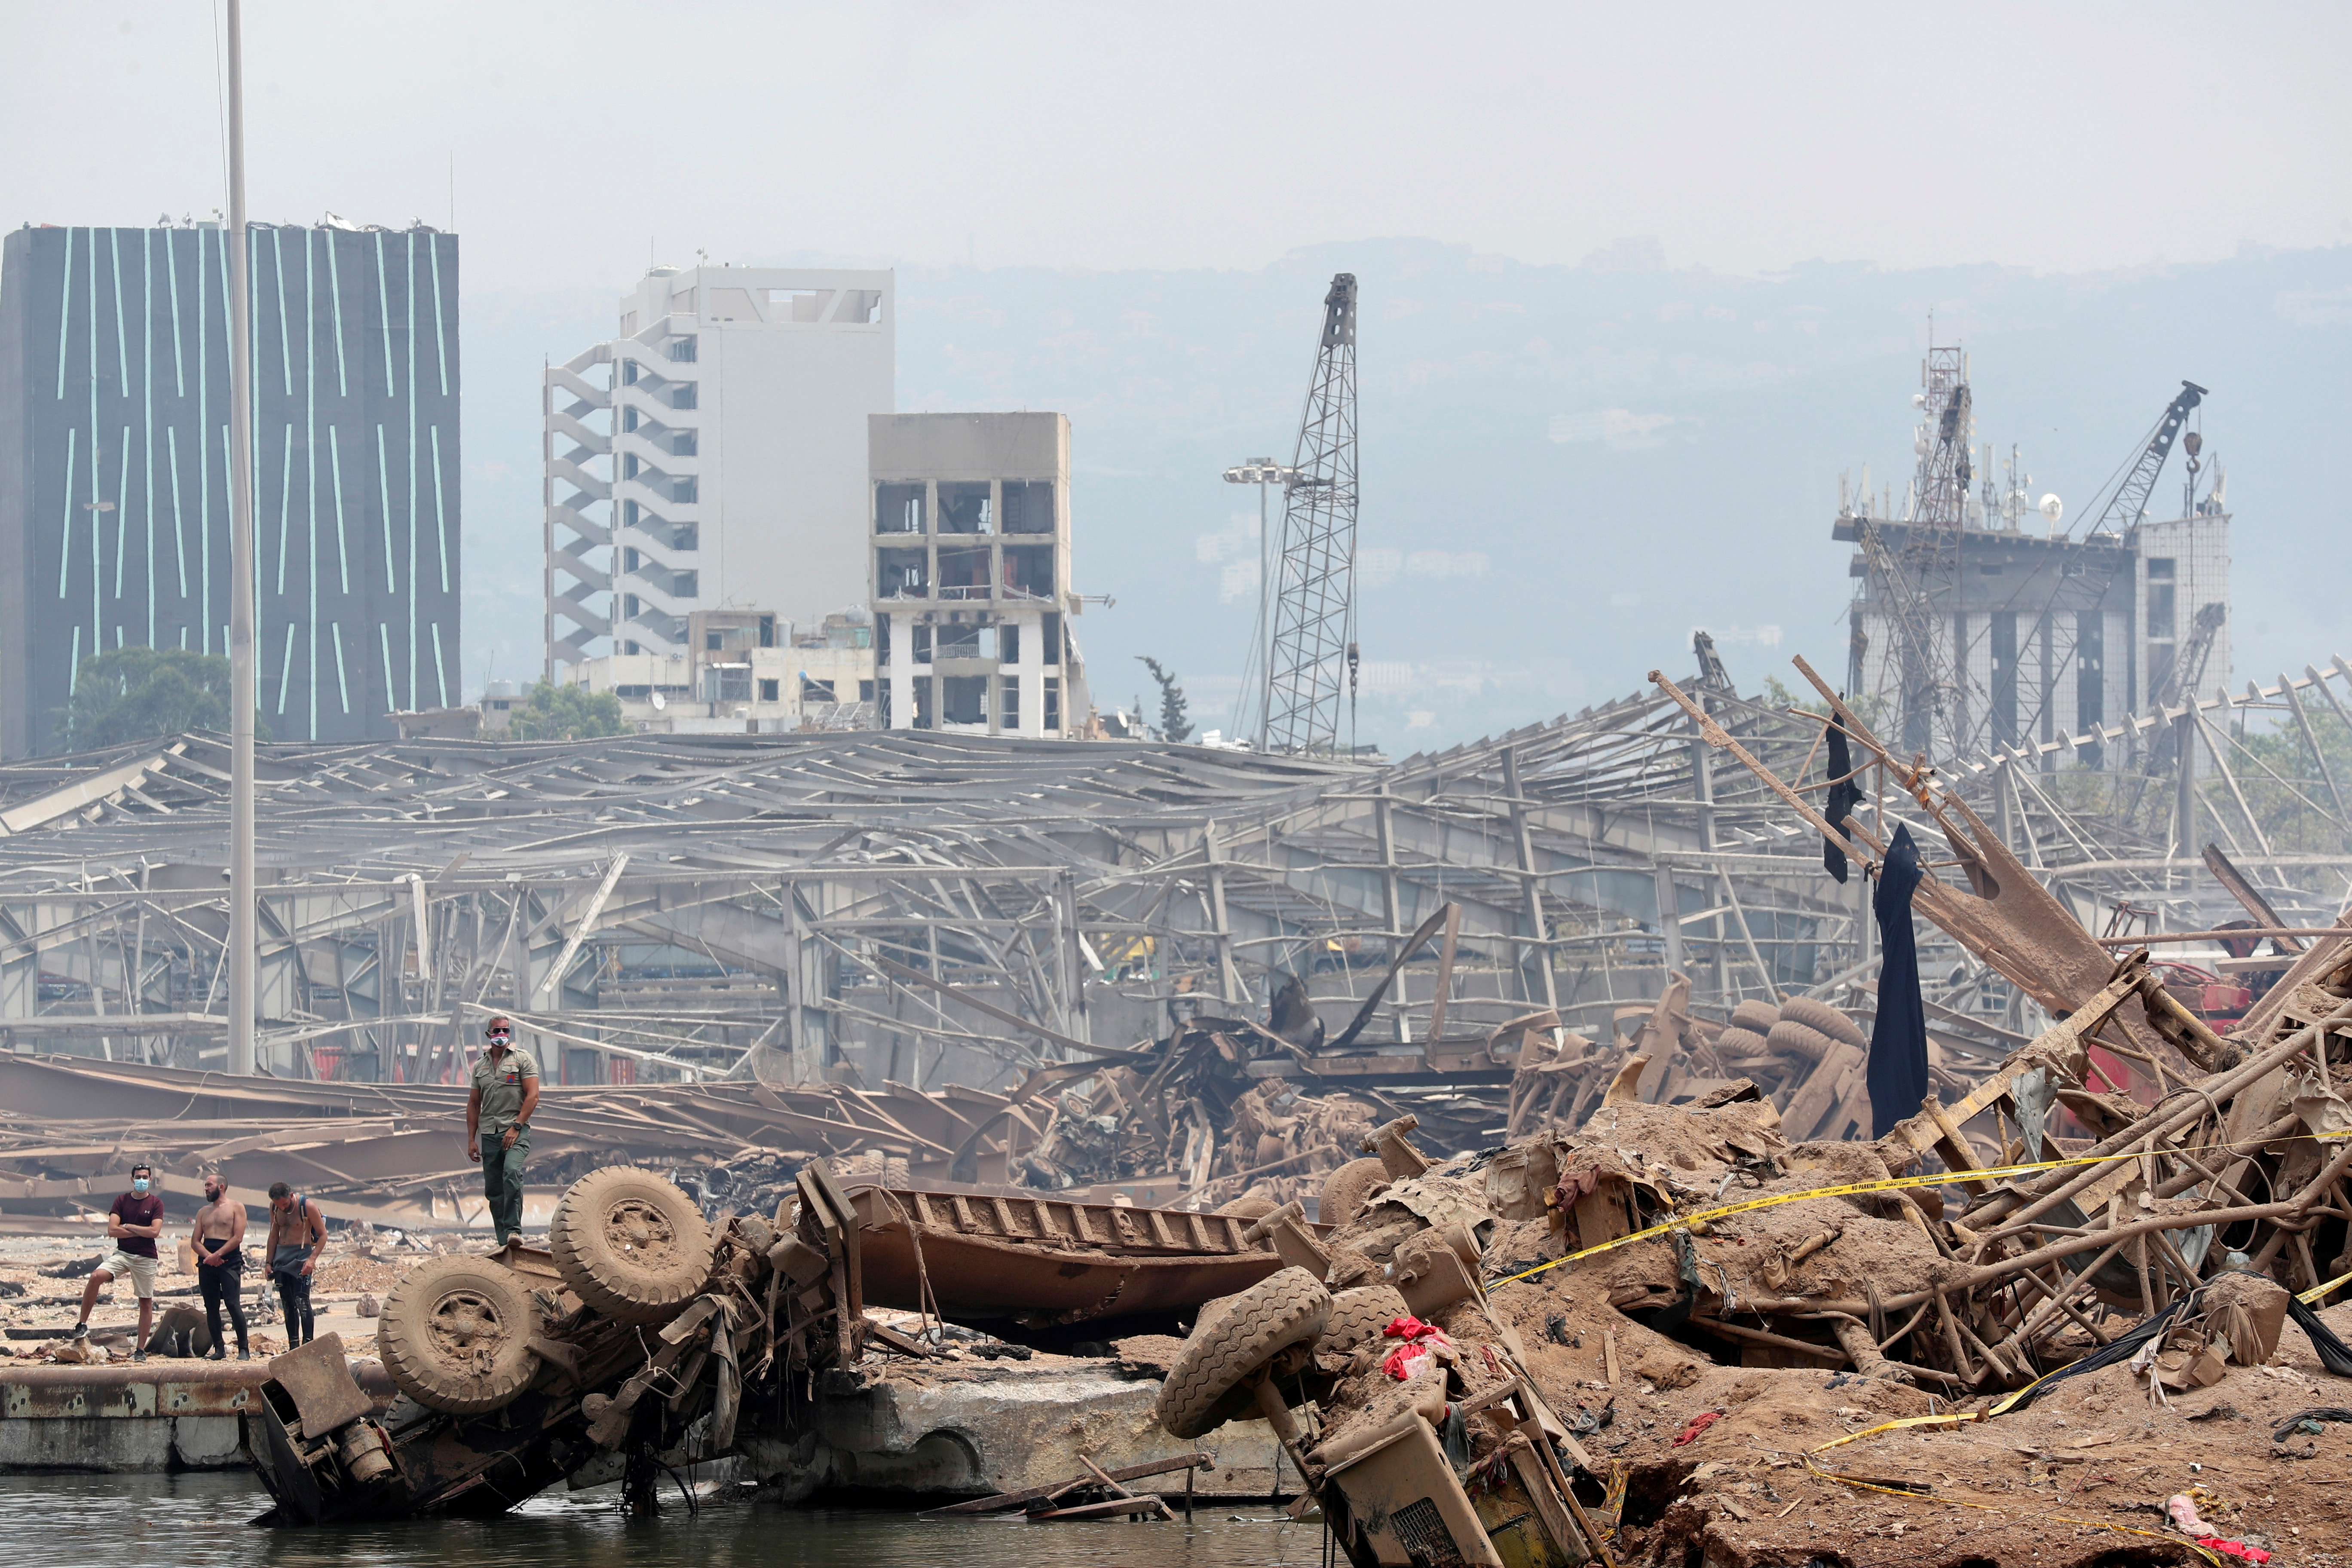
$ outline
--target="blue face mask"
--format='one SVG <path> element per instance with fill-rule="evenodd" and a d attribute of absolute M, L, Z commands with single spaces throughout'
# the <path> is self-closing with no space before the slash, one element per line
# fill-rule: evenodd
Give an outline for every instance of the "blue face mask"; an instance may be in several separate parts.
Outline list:
<path fill-rule="evenodd" d="M 152 1184 L 147 1177 L 134 1178 L 131 1184 L 131 1188 L 134 1194 L 142 1196 L 148 1194 Z"/>

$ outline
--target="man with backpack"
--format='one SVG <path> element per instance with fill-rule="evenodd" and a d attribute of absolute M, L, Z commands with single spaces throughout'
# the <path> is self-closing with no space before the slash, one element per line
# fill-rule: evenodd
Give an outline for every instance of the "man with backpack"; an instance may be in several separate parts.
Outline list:
<path fill-rule="evenodd" d="M 267 1249 L 270 1277 L 281 1303 L 289 1350 L 315 1338 L 315 1322 L 310 1293 L 316 1263 L 324 1250 L 328 1231 L 322 1212 L 305 1197 L 296 1194 L 281 1180 L 269 1186 L 270 1223 Z"/>

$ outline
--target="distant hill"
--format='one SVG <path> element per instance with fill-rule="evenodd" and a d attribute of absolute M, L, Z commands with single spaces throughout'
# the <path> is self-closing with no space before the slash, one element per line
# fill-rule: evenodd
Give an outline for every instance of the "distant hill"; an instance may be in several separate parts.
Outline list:
<path fill-rule="evenodd" d="M 2055 490 L 2076 519 L 2186 376 L 2211 389 L 2202 413 L 2209 456 L 2226 467 L 2235 524 L 2236 681 L 2352 649 L 2352 623 L 2337 588 L 2352 502 L 2328 474 L 2352 416 L 2352 247 L 2084 277 L 1978 267 L 1906 271 L 1817 261 L 1764 279 L 1665 267 L 1654 244 L 1623 242 L 1578 266 L 1529 266 L 1426 239 L 1386 239 L 1312 247 L 1252 273 L 899 268 L 899 406 L 912 410 L 1053 407 L 1073 418 L 1076 584 L 1118 600 L 1076 623 L 1106 707 L 1149 687 L 1135 654 L 1153 654 L 1179 672 L 1202 729 L 1226 724 L 1255 607 L 1255 496 L 1219 474 L 1248 456 L 1289 457 L 1328 279 L 1348 269 L 1361 279 L 1361 739 L 1402 754 L 1547 718 L 1633 689 L 1652 666 L 1686 667 L 1691 628 L 1708 627 L 1744 689 L 1801 650 L 1826 671 L 1843 668 L 1847 550 L 1827 537 L 1842 468 L 1904 489 L 1927 319 L 1970 350 L 1979 441 L 2019 445 L 2036 491 Z M 538 366 L 609 331 L 612 291 L 467 298 L 467 678 L 528 676 L 539 662 Z M 2157 499 L 2178 498 L 2177 456 Z"/>

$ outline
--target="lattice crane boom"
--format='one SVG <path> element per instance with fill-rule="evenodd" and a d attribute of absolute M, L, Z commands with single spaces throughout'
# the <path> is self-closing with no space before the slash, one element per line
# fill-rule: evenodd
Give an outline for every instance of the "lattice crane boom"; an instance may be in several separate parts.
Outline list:
<path fill-rule="evenodd" d="M 1352 580 L 1358 500 L 1356 363 L 1357 279 L 1351 273 L 1336 276 L 1327 295 L 1321 336 L 1286 497 L 1269 658 L 1261 750 L 1298 753 L 1336 752 L 1346 659 L 1353 617 Z"/>

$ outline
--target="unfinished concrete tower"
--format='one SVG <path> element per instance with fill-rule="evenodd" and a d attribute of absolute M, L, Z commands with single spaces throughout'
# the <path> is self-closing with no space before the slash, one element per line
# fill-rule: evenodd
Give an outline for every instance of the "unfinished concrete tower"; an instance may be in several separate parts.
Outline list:
<path fill-rule="evenodd" d="M 684 656 L 690 614 L 724 608 L 761 608 L 807 626 L 865 602 L 864 509 L 866 417 L 894 407 L 894 284 L 891 271 L 709 267 L 652 268 L 619 304 L 618 335 L 546 372 L 544 418 L 547 675 L 594 654 Z"/>

